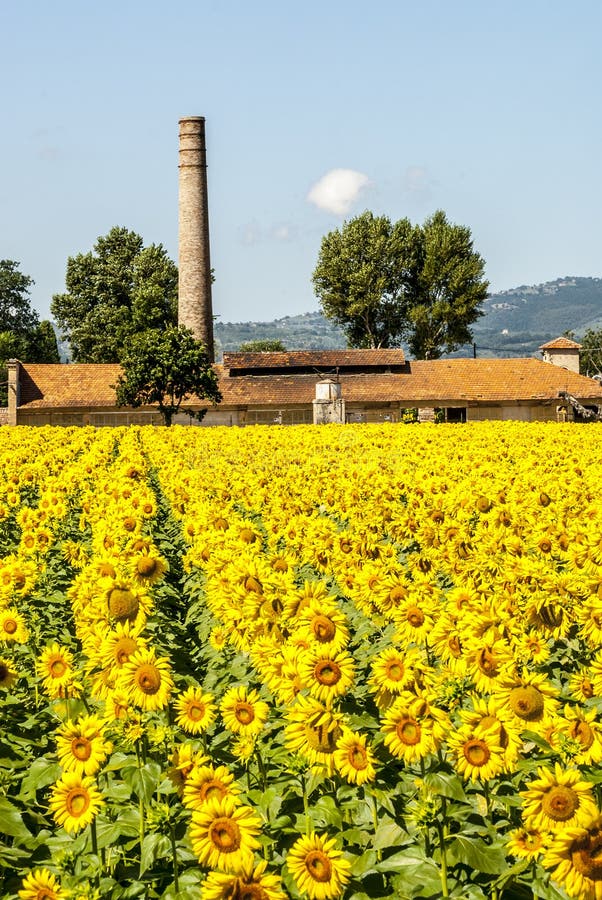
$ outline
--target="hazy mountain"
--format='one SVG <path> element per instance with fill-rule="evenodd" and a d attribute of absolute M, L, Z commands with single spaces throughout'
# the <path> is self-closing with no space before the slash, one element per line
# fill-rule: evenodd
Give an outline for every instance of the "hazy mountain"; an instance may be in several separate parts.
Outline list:
<path fill-rule="evenodd" d="M 484 314 L 473 327 L 477 356 L 530 356 L 537 352 L 539 346 L 569 330 L 575 332 L 576 340 L 589 328 L 602 328 L 602 278 L 566 277 L 540 285 L 522 286 L 490 295 L 484 304 Z M 222 350 L 236 350 L 242 342 L 263 339 L 280 339 L 288 349 L 332 349 L 345 348 L 346 344 L 342 331 L 323 317 L 320 312 L 310 312 L 302 315 L 290 316 L 268 322 L 224 323 L 217 321 L 215 326 L 216 346 Z M 473 346 L 466 346 L 455 355 L 466 355 L 473 352 Z"/>

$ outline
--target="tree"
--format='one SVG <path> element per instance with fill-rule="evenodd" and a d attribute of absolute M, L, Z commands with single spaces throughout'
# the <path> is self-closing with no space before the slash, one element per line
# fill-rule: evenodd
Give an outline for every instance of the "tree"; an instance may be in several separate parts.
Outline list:
<path fill-rule="evenodd" d="M 42 320 L 33 333 L 29 336 L 27 355 L 24 357 L 25 361 L 43 363 L 60 363 L 60 356 L 55 332 L 51 322 L 47 320 Z"/>
<path fill-rule="evenodd" d="M 0 322 L 2 326 L 2 332 L 7 332 L 18 337 L 26 338 L 39 324 L 39 318 L 36 312 L 31 309 L 29 296 L 31 287 L 34 283 L 33 279 L 19 271 L 19 263 L 12 260 L 0 260 Z"/>
<path fill-rule="evenodd" d="M 0 267 L 0 345 L 0 405 L 6 405 L 7 399 L 6 383 L 7 379 L 6 362 L 13 357 L 25 362 L 60 362 L 55 334 L 49 321 L 40 322 L 37 312 L 31 308 L 29 296 L 31 287 L 34 283 L 33 279 L 19 271 L 19 263 L 11 260 L 0 260 Z"/>
<path fill-rule="evenodd" d="M 239 347 L 239 352 L 255 353 L 258 352 L 286 352 L 287 349 L 281 340 L 260 339 L 241 343 Z"/>
<path fill-rule="evenodd" d="M 148 330 L 133 337 L 131 342 L 121 361 L 123 372 L 116 386 L 117 403 L 137 408 L 143 405 L 157 405 L 166 426 L 171 425 L 173 416 L 182 408 L 201 421 L 207 409 L 195 410 L 182 406 L 189 400 L 208 400 L 215 404 L 221 400 L 216 373 L 212 368 L 203 345 L 195 339 L 191 330 L 181 326 L 169 326 L 163 330 Z"/>
<path fill-rule="evenodd" d="M 162 246 L 153 244 L 145 248 L 139 235 L 122 227 L 113 227 L 106 236 L 98 238 L 92 252 L 71 257 L 67 260 L 66 283 L 67 293 L 54 295 L 51 310 L 65 338 L 69 341 L 74 361 L 83 362 L 113 362 L 120 361 L 130 340 L 137 334 L 148 329 L 162 328 L 177 322 L 178 270 Z"/>
<path fill-rule="evenodd" d="M 581 341 L 580 362 L 580 373 L 590 377 L 602 374 L 602 329 L 598 330 L 591 329 L 587 329 Z"/>
<path fill-rule="evenodd" d="M 367 211 L 324 237 L 313 278 L 313 284 L 324 314 L 342 327 L 351 347 L 395 347 L 406 341 L 415 358 L 434 359 L 472 340 L 470 326 L 482 313 L 480 307 L 487 295 L 488 283 L 484 278 L 484 261 L 473 248 L 470 229 L 449 223 L 443 211 L 438 211 L 421 226 L 413 226 L 406 218 L 392 224 L 386 216 L 377 217 Z"/>

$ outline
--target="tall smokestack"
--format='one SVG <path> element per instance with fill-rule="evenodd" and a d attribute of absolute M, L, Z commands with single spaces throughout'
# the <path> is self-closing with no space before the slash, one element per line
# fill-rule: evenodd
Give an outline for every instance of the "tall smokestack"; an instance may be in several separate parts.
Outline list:
<path fill-rule="evenodd" d="M 179 120 L 179 274 L 178 321 L 193 331 L 195 338 L 205 345 L 210 361 L 214 361 L 213 325 L 207 187 L 207 173 L 204 117 L 187 117 Z"/>

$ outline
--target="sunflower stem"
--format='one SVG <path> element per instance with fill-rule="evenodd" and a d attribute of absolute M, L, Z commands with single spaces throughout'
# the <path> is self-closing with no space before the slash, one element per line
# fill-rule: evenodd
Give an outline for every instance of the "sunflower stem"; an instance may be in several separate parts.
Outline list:
<path fill-rule="evenodd" d="M 372 806 L 372 810 L 373 826 L 375 835 L 378 829 L 378 808 L 376 798 L 374 794 L 371 794 Z M 382 850 L 376 850 L 377 860 L 380 862 L 382 859 Z"/>
<path fill-rule="evenodd" d="M 264 794 L 267 789 L 267 776 L 265 767 L 259 747 L 255 746 L 255 755 L 257 760 L 258 768 L 261 778 L 262 790 Z"/>
<path fill-rule="evenodd" d="M 104 864 L 104 860 L 99 857 L 98 846 L 96 819 L 94 818 L 91 823 L 91 832 L 92 848 L 93 854 L 98 861 L 99 866 L 94 879 L 97 888 L 100 883 L 100 877 Z"/>
<path fill-rule="evenodd" d="M 172 821 L 170 824 L 170 837 L 173 861 L 174 885 L 175 893 L 178 894 L 179 890 L 179 875 L 177 859 L 177 852 L 175 832 L 175 827 Z"/>
<path fill-rule="evenodd" d="M 303 801 L 304 813 L 306 824 L 306 835 L 309 835 L 311 830 L 310 827 L 309 811 L 309 807 L 307 791 L 307 781 L 306 774 L 308 773 L 303 773 L 301 776 L 301 780 L 303 796 Z"/>
<path fill-rule="evenodd" d="M 438 819 L 436 826 L 439 840 L 440 858 L 440 872 L 442 895 L 443 898 L 449 898 L 447 857 L 445 837 L 446 807 L 445 797 L 441 799 L 441 810 L 443 821 Z"/>

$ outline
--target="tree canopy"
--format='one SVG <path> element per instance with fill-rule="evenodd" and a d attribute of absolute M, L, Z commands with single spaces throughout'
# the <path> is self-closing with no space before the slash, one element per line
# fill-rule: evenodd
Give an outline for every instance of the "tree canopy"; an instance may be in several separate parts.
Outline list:
<path fill-rule="evenodd" d="M 434 359 L 472 340 L 470 326 L 482 313 L 480 307 L 487 295 L 488 283 L 484 278 L 484 260 L 473 248 L 470 228 L 450 223 L 443 211 L 437 211 L 421 225 L 414 225 L 406 218 L 393 223 L 385 216 L 376 216 L 367 211 L 323 237 L 317 267 L 313 274 L 313 284 L 324 314 L 342 327 L 350 347 L 395 347 L 406 341 L 415 358 Z"/>
<path fill-rule="evenodd" d="M 148 330 L 133 337 L 121 361 L 123 372 L 116 386 L 117 404 L 137 407 L 156 404 L 167 426 L 171 425 L 173 417 L 182 409 L 201 421 L 206 411 L 184 406 L 188 401 L 209 400 L 213 405 L 221 401 L 217 378 L 202 344 L 195 339 L 191 330 L 181 326 L 169 326 L 162 330 Z"/>
<path fill-rule="evenodd" d="M 117 362 L 121 360 L 131 339 L 142 331 L 160 328 L 177 323 L 178 270 L 161 244 L 144 247 L 142 237 L 124 227 L 113 227 L 106 236 L 98 238 L 92 251 L 68 258 L 66 274 L 66 293 L 54 295 L 51 310 L 64 338 L 69 341 L 74 362 Z"/>
<path fill-rule="evenodd" d="M 239 347 L 239 352 L 286 352 L 287 348 L 281 340 L 275 339 L 260 339 L 258 340 L 250 341 L 241 343 Z"/>
<path fill-rule="evenodd" d="M 591 377 L 602 373 L 602 329 L 590 329 L 586 330 L 585 334 L 581 340 L 580 365 L 580 373 Z"/>
<path fill-rule="evenodd" d="M 5 384 L 7 376 L 6 363 L 9 358 L 17 358 L 24 362 L 35 362 L 48 363 L 59 362 L 59 355 L 55 333 L 50 322 L 46 320 L 41 321 L 36 311 L 31 308 L 30 299 L 30 291 L 34 282 L 32 278 L 20 271 L 18 262 L 4 259 L 0 262 L 0 405 L 6 405 L 7 394 Z"/>

